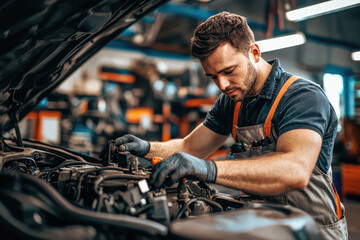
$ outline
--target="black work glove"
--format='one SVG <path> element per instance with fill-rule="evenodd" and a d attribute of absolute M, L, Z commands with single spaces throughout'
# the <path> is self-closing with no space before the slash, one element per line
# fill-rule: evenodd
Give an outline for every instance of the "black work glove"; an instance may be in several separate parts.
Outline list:
<path fill-rule="evenodd" d="M 150 143 L 135 136 L 128 134 L 123 136 L 116 139 L 115 140 L 115 146 L 119 146 L 119 151 L 128 151 L 132 154 L 139 157 L 143 157 L 149 152 L 150 148 Z"/>
<path fill-rule="evenodd" d="M 154 166 L 150 179 L 150 183 L 151 183 L 157 188 L 166 182 L 166 185 L 170 186 L 178 180 L 183 177 L 195 180 L 205 181 L 209 183 L 214 183 L 216 179 L 216 175 L 217 171 L 215 163 L 212 161 L 203 160 L 189 154 L 182 152 L 178 152 L 173 155 L 161 161 Z"/>

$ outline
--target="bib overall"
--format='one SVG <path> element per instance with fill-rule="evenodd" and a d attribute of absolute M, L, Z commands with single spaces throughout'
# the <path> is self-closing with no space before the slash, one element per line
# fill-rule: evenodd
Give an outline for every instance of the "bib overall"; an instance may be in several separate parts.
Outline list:
<path fill-rule="evenodd" d="M 311 215 L 314 219 L 324 239 L 347 239 L 347 229 L 346 220 L 344 216 L 344 207 L 341 203 L 333 183 L 332 182 L 332 172 L 330 167 L 329 173 L 324 174 L 316 165 L 311 175 L 309 183 L 303 190 L 293 190 L 283 194 L 275 196 L 264 196 L 263 199 L 268 202 L 273 203 L 288 204 L 304 211 Z M 291 76 L 285 83 L 275 99 L 264 123 L 252 126 L 240 127 L 237 126 L 241 102 L 236 103 L 233 119 L 233 125 L 232 134 L 236 143 L 231 149 L 234 158 L 242 159 L 265 154 L 276 151 L 276 144 L 278 138 L 272 125 L 272 120 L 278 104 L 281 98 L 291 84 L 300 77 L 295 76 Z"/>

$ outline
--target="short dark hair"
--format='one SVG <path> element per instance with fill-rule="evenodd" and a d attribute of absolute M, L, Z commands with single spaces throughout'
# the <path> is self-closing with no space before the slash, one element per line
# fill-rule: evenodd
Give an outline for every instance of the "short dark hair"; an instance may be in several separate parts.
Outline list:
<path fill-rule="evenodd" d="M 213 16 L 209 18 L 204 22 L 199 25 L 195 30 L 193 36 L 191 40 L 191 53 L 193 57 L 203 60 L 210 56 L 217 47 L 223 43 L 228 42 L 241 52 L 246 53 L 249 51 L 250 47 L 255 41 L 253 32 L 248 25 L 245 17 L 227 12 L 224 11 Z"/>

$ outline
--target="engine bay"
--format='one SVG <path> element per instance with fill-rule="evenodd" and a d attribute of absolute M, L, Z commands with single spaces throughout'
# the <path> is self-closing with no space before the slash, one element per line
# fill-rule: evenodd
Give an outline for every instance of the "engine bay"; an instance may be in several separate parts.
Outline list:
<path fill-rule="evenodd" d="M 204 228 L 190 229 L 186 220 L 195 219 L 197 225 L 211 216 L 213 224 L 222 224 L 225 220 L 237 223 L 243 214 L 248 219 L 255 214 L 248 211 L 256 211 L 255 216 L 262 215 L 249 225 L 243 224 L 244 229 L 234 235 L 233 230 L 216 230 L 215 235 L 204 232 L 202 236 L 208 239 L 217 234 L 231 234 L 229 239 L 239 239 L 240 234 L 255 230 L 259 220 L 263 219 L 267 223 L 271 222 L 270 226 L 278 225 L 278 220 L 287 219 L 287 228 L 292 229 L 290 218 L 295 214 L 297 220 L 304 218 L 302 230 L 309 234 L 295 239 L 313 239 L 308 236 L 316 236 L 317 228 L 311 229 L 312 220 L 309 216 L 291 208 L 270 206 L 263 203 L 261 199 L 242 197 L 238 195 L 221 192 L 215 185 L 183 179 L 173 185 L 155 189 L 148 182 L 153 167 L 147 160 L 134 156 L 128 152 L 118 152 L 112 141 L 109 142 L 99 159 L 35 141 L 23 140 L 23 146 L 19 147 L 14 140 L 2 140 L 0 155 L 0 213 L 0 220 L 5 239 L 152 239 L 171 237 L 173 239 L 199 239 L 188 233 Z M 294 234 L 290 231 L 285 231 L 288 237 Z M 235 221 L 229 213 L 237 215 Z"/>
<path fill-rule="evenodd" d="M 153 190 L 147 181 L 150 176 L 152 166 L 145 160 L 132 155 L 128 152 L 119 153 L 113 150 L 110 141 L 109 153 L 101 160 L 89 157 L 83 158 L 78 154 L 67 152 L 61 149 L 53 148 L 37 142 L 23 141 L 25 147 L 20 147 L 4 141 L 1 156 L 1 199 L 7 199 L 3 202 L 8 209 L 17 209 L 16 215 L 24 224 L 37 228 L 48 228 L 70 224 L 75 220 L 94 222 L 99 221 L 99 228 L 105 228 L 97 213 L 106 214 L 107 218 L 111 216 L 126 216 L 137 219 L 135 226 L 140 225 L 146 220 L 151 220 L 152 229 L 147 229 L 143 226 L 133 229 L 138 232 L 162 234 L 166 234 L 163 226 L 169 226 L 170 222 L 182 218 L 189 218 L 213 212 L 221 212 L 245 204 L 229 196 L 222 195 L 217 197 L 215 191 L 210 189 L 205 183 L 183 180 L 173 186 Z M 64 209 L 64 201 L 88 213 L 94 213 L 93 217 L 73 216 L 73 219 L 68 219 L 65 212 L 53 210 L 60 207 Z M 109 231 L 97 228 L 95 232 L 104 234 L 107 239 L 118 238 L 115 231 Z M 109 225 L 118 226 L 115 221 Z M 160 230 L 154 227 L 161 224 Z M 119 223 L 120 227 L 128 228 L 130 226 L 123 226 Z M 27 210 L 29 204 L 34 206 Z M 56 202 L 53 198 L 59 198 Z M 20 185 L 20 189 L 15 186 Z"/>

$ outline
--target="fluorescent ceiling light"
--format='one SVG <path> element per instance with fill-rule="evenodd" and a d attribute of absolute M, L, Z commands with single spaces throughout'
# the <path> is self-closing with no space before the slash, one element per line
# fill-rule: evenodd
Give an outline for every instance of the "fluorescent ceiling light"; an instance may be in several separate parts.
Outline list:
<path fill-rule="evenodd" d="M 301 32 L 297 32 L 297 33 L 289 35 L 278 37 L 273 38 L 259 41 L 256 42 L 260 48 L 261 53 L 262 52 L 267 52 L 276 50 L 295 46 L 303 44 L 306 42 L 306 38 L 304 34 Z"/>
<path fill-rule="evenodd" d="M 306 7 L 293 10 L 286 12 L 286 18 L 290 21 L 300 21 L 315 17 L 322 15 L 331 13 L 337 11 L 343 10 L 349 8 L 357 6 L 355 5 L 360 5 L 360 0 L 330 0 L 332 1 L 328 1 L 313 5 Z"/>
<path fill-rule="evenodd" d="M 354 61 L 360 61 L 360 51 L 355 51 L 357 52 L 352 52 L 351 55 L 351 59 Z"/>

